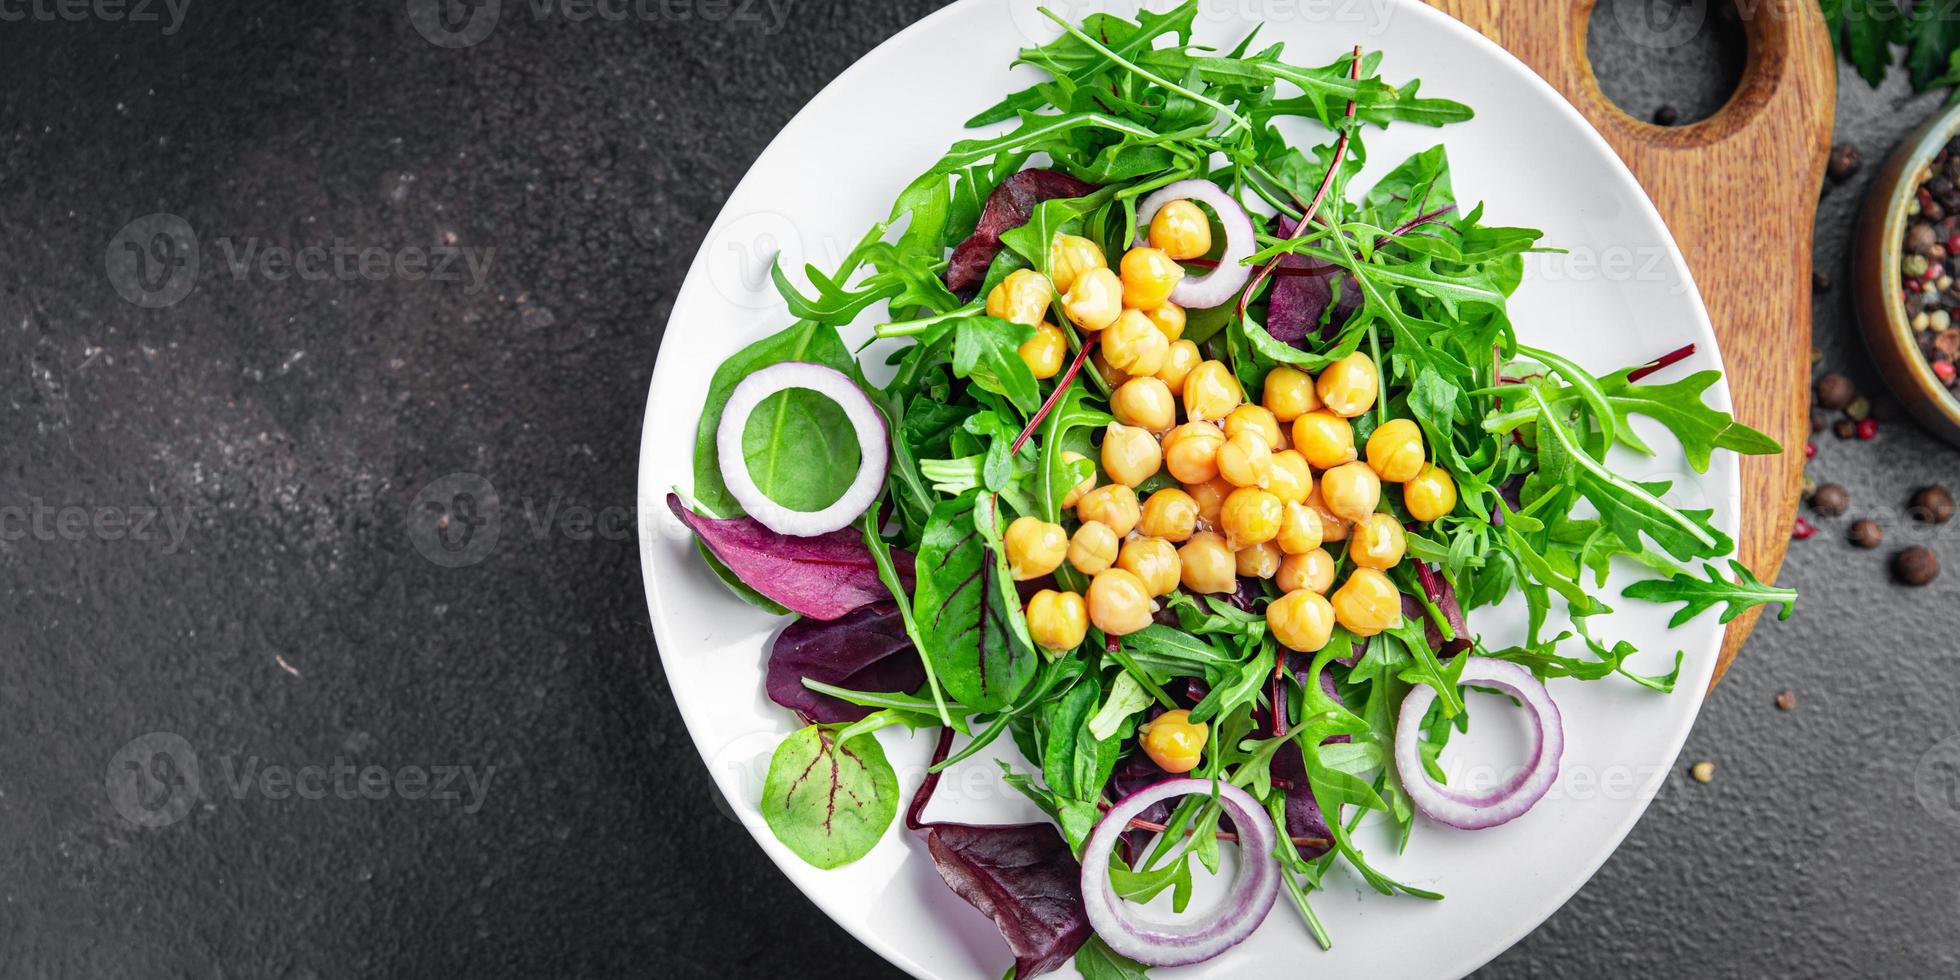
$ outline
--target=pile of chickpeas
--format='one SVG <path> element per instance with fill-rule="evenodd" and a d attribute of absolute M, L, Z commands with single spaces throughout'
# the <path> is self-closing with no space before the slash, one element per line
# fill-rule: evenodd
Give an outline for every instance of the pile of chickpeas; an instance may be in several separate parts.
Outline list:
<path fill-rule="evenodd" d="M 1038 328 L 1019 353 L 1037 378 L 1054 377 L 1067 353 L 1067 336 L 1045 318 L 1057 291 L 1068 320 L 1100 339 L 1094 362 L 1111 387 L 1111 423 L 1100 444 L 1100 463 L 1110 482 L 1101 486 L 1094 474 L 1070 490 L 1061 506 L 1077 521 L 1075 532 L 1028 515 L 1013 521 L 1005 535 L 1006 559 L 1017 581 L 1049 575 L 1065 561 L 1091 580 L 1086 594 L 1042 589 L 1026 603 L 1031 638 L 1046 650 L 1071 650 L 1084 640 L 1089 623 L 1115 637 L 1149 626 L 1157 599 L 1181 586 L 1195 593 L 1234 593 L 1240 576 L 1274 580 L 1285 594 L 1268 605 L 1267 624 L 1282 646 L 1305 653 L 1324 647 L 1336 622 L 1358 635 L 1371 636 L 1400 622 L 1400 594 L 1386 573 L 1403 559 L 1406 544 L 1402 524 L 1379 508 L 1383 483 L 1401 484 L 1405 508 L 1417 522 L 1431 522 L 1454 509 L 1458 493 L 1448 472 L 1429 461 L 1420 428 L 1410 419 L 1392 419 L 1376 427 L 1358 453 L 1350 420 L 1372 409 L 1380 395 L 1376 364 L 1359 351 L 1329 365 L 1316 377 L 1284 365 L 1267 374 L 1258 402 L 1247 401 L 1233 372 L 1223 361 L 1205 360 L 1194 342 L 1182 339 L 1187 314 L 1168 299 L 1184 272 L 1178 261 L 1202 256 L 1212 247 L 1208 218 L 1187 200 L 1162 207 L 1150 224 L 1149 245 L 1132 248 L 1113 272 L 1093 241 L 1059 235 L 1051 249 L 1052 279 L 1034 270 L 1018 270 L 995 287 L 986 300 L 988 314 Z M 1189 745 L 1168 714 L 1156 720 L 1163 745 Z M 1335 590 L 1336 561 L 1326 546 L 1345 542 L 1351 571 Z M 1177 482 L 1140 500 L 1134 488 L 1165 471 Z"/>

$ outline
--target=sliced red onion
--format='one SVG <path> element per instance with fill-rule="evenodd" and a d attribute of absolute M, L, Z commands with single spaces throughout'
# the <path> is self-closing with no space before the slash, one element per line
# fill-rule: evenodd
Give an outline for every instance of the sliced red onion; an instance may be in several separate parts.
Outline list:
<path fill-rule="evenodd" d="M 1172 302 L 1187 309 L 1202 309 L 1220 306 L 1231 300 L 1250 278 L 1253 269 L 1243 263 L 1257 251 L 1253 222 L 1239 201 L 1217 185 L 1206 179 L 1188 179 L 1170 184 L 1146 197 L 1139 206 L 1137 214 L 1138 228 L 1145 228 L 1163 206 L 1175 200 L 1188 200 L 1209 205 L 1216 214 L 1226 238 L 1226 244 L 1215 268 L 1203 275 L 1183 277 L 1169 296 Z"/>
<path fill-rule="evenodd" d="M 1165 780 L 1127 796 L 1104 816 L 1087 841 L 1082 857 L 1082 891 L 1088 917 L 1098 936 L 1115 952 L 1148 966 L 1170 967 L 1200 962 L 1215 957 L 1248 938 L 1268 916 L 1279 890 L 1278 862 L 1273 856 L 1275 830 L 1266 810 L 1244 790 L 1226 783 L 1216 784 L 1220 801 L 1239 834 L 1239 861 L 1229 898 L 1211 914 L 1172 924 L 1151 922 L 1135 917 L 1125 901 L 1116 894 L 1108 872 L 1112 853 L 1131 821 L 1158 801 L 1190 795 L 1210 795 L 1215 784 L 1208 780 L 1187 778 Z"/>
<path fill-rule="evenodd" d="M 1421 763 L 1420 741 L 1423 719 L 1437 692 L 1429 686 L 1416 686 L 1401 704 L 1395 739 L 1395 764 L 1405 788 L 1416 809 L 1440 823 L 1466 830 L 1486 829 L 1508 822 L 1528 812 L 1547 792 L 1557 778 L 1564 743 L 1561 716 L 1547 689 L 1528 669 L 1512 662 L 1477 656 L 1466 663 L 1460 683 L 1497 690 L 1517 698 L 1526 707 L 1532 730 L 1532 744 L 1525 766 L 1496 789 L 1479 795 L 1434 783 Z"/>
<path fill-rule="evenodd" d="M 805 362 L 784 362 L 765 367 L 747 376 L 736 386 L 725 405 L 716 435 L 720 467 L 726 486 L 750 517 L 780 534 L 807 537 L 837 531 L 849 525 L 872 505 L 882 488 L 888 467 L 888 437 L 883 418 L 868 396 L 846 375 L 828 366 Z M 861 459 L 855 479 L 836 501 L 820 511 L 795 511 L 774 501 L 758 487 L 748 470 L 743 451 L 743 439 L 750 415 L 767 397 L 788 389 L 807 389 L 831 398 L 842 409 L 856 432 Z"/>

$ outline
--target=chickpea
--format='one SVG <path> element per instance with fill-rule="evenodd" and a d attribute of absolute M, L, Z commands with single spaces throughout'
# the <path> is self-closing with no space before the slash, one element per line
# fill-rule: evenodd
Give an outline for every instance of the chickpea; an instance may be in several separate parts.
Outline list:
<path fill-rule="evenodd" d="M 1132 487 L 1121 483 L 1113 483 L 1087 491 L 1078 502 L 1076 508 L 1077 517 L 1084 522 L 1097 521 L 1107 526 L 1119 539 L 1129 534 L 1137 525 L 1140 515 L 1138 500 Z"/>
<path fill-rule="evenodd" d="M 1177 340 L 1169 346 L 1164 364 L 1155 377 L 1165 382 L 1174 396 L 1181 396 L 1184 389 L 1186 380 L 1191 372 L 1202 360 L 1202 356 L 1195 344 L 1187 340 Z"/>
<path fill-rule="evenodd" d="M 1106 634 L 1113 636 L 1129 635 L 1148 626 L 1152 619 L 1152 598 L 1144 582 L 1131 572 L 1118 568 L 1110 568 L 1094 576 L 1088 589 L 1087 604 L 1090 621 Z"/>
<path fill-rule="evenodd" d="M 1129 250 L 1121 260 L 1122 301 L 1125 306 L 1141 310 L 1153 309 L 1168 301 L 1170 294 L 1184 275 L 1183 269 L 1161 249 L 1149 247 L 1137 247 Z"/>
<path fill-rule="evenodd" d="M 1247 433 L 1257 436 L 1271 450 L 1276 452 L 1282 449 L 1283 436 L 1281 428 L 1276 418 L 1270 410 L 1257 404 L 1245 403 L 1232 410 L 1223 420 L 1223 428 L 1228 438 Z"/>
<path fill-rule="evenodd" d="M 1194 534 L 1179 550 L 1181 580 L 1186 588 L 1198 593 L 1227 593 L 1235 591 L 1237 586 L 1235 553 L 1227 546 L 1225 538 L 1218 533 L 1206 531 Z"/>
<path fill-rule="evenodd" d="M 1356 566 L 1385 570 L 1393 567 L 1401 561 L 1406 551 L 1406 537 L 1400 524 L 1391 514 L 1375 513 L 1355 524 L 1348 545 L 1348 556 Z"/>
<path fill-rule="evenodd" d="M 1185 484 L 1184 488 L 1192 497 L 1199 509 L 1200 527 L 1215 529 L 1219 527 L 1224 500 L 1238 488 L 1218 477 L 1206 482 L 1197 484 Z"/>
<path fill-rule="evenodd" d="M 1410 419 L 1393 419 L 1376 428 L 1366 441 L 1366 453 L 1368 464 L 1384 482 L 1405 483 L 1418 473 L 1426 460 L 1420 427 Z"/>
<path fill-rule="evenodd" d="M 1095 470 L 1091 468 L 1089 475 L 1081 482 L 1070 488 L 1061 503 L 1061 508 L 1067 510 L 1075 507 L 1081 496 L 1095 487 L 1097 480 Z M 1062 455 L 1065 463 L 1073 463 L 1088 459 L 1082 454 L 1069 450 L 1065 450 Z"/>
<path fill-rule="evenodd" d="M 1166 435 L 1163 445 L 1165 462 L 1172 476 L 1184 484 L 1203 483 L 1218 477 L 1218 453 L 1226 441 L 1222 432 L 1214 425 L 1203 422 L 1188 422 L 1173 429 Z"/>
<path fill-rule="evenodd" d="M 1306 458 L 1297 450 L 1287 449 L 1273 454 L 1271 478 L 1266 488 L 1278 496 L 1286 503 L 1303 503 L 1314 488 L 1310 466 Z"/>
<path fill-rule="evenodd" d="M 1358 459 L 1351 426 L 1346 419 L 1327 411 L 1318 410 L 1299 416 L 1293 423 L 1292 433 L 1294 446 L 1314 468 L 1326 470 Z"/>
<path fill-rule="evenodd" d="M 1080 271 L 1062 301 L 1064 311 L 1076 325 L 1087 331 L 1099 331 L 1114 323 L 1122 311 L 1122 282 L 1115 272 L 1103 267 Z"/>
<path fill-rule="evenodd" d="M 1157 211 L 1149 224 L 1149 240 L 1152 245 L 1163 250 L 1171 259 L 1184 260 L 1203 257 L 1212 248 L 1212 237 L 1209 219 L 1198 206 L 1187 200 L 1176 200 L 1166 204 Z"/>
<path fill-rule="evenodd" d="M 1319 512 L 1303 503 L 1285 502 L 1281 526 L 1276 542 L 1282 551 L 1288 554 L 1300 554 L 1317 549 L 1321 546 L 1323 538 L 1322 523 Z"/>
<path fill-rule="evenodd" d="M 1237 380 L 1227 365 L 1217 360 L 1207 360 L 1197 365 L 1186 378 L 1182 395 L 1187 415 L 1191 421 L 1217 421 L 1226 418 L 1241 402 L 1241 390 Z"/>
<path fill-rule="evenodd" d="M 1364 520 L 1375 511 L 1380 499 L 1380 481 L 1372 469 L 1360 462 L 1349 462 L 1323 473 L 1320 485 L 1322 497 L 1328 509 L 1340 518 L 1353 522 Z"/>
<path fill-rule="evenodd" d="M 1166 432 L 1176 424 L 1176 402 L 1167 384 L 1156 377 L 1133 377 L 1113 391 L 1110 398 L 1111 411 L 1119 422 L 1158 433 Z"/>
<path fill-rule="evenodd" d="M 1010 571 L 1017 582 L 1050 574 L 1060 565 L 1068 550 L 1068 537 L 1063 527 L 1029 516 L 1018 518 L 1009 525 L 1004 538 L 1005 551 Z"/>
<path fill-rule="evenodd" d="M 1165 539 L 1150 537 L 1133 537 L 1124 543 L 1116 563 L 1117 568 L 1132 573 L 1141 581 L 1153 596 L 1163 596 L 1176 588 L 1180 579 L 1180 561 L 1176 548 Z"/>
<path fill-rule="evenodd" d="M 1227 536 L 1227 543 L 1235 550 L 1272 540 L 1277 536 L 1283 516 L 1283 507 L 1276 496 L 1267 491 L 1256 488 L 1239 488 L 1227 497 L 1221 511 L 1221 525 Z"/>
<path fill-rule="evenodd" d="M 1280 366 L 1269 372 L 1264 382 L 1262 404 L 1281 422 L 1290 422 L 1309 412 L 1320 409 L 1322 405 L 1310 376 L 1292 367 Z"/>
<path fill-rule="evenodd" d="M 1328 410 L 1344 418 L 1353 418 L 1362 414 L 1374 405 L 1379 392 L 1380 379 L 1374 363 L 1367 355 L 1357 351 L 1325 368 L 1316 383 L 1316 393 Z"/>
<path fill-rule="evenodd" d="M 1103 334 L 1101 346 L 1104 355 L 1110 365 L 1131 376 L 1153 375 L 1162 368 L 1169 355 L 1169 342 L 1145 314 L 1135 310 L 1125 310 Z"/>
<path fill-rule="evenodd" d="M 1080 525 L 1069 544 L 1067 559 L 1076 570 L 1086 575 L 1095 575 L 1110 567 L 1118 554 L 1119 540 L 1115 532 L 1107 525 L 1099 521 L 1091 520 Z"/>
<path fill-rule="evenodd" d="M 1339 516 L 1330 510 L 1322 497 L 1322 486 L 1316 486 L 1310 493 L 1308 499 L 1304 502 L 1305 506 L 1315 510 L 1321 521 L 1323 544 L 1341 542 L 1348 539 L 1351 522 Z M 1322 484 L 1324 487 L 1324 474 Z"/>
<path fill-rule="evenodd" d="M 1289 592 L 1303 589 L 1323 595 L 1331 588 L 1335 574 L 1335 562 L 1331 555 L 1323 549 L 1317 548 L 1303 553 L 1289 555 L 1284 558 L 1275 577 L 1276 584 L 1284 591 Z"/>
<path fill-rule="evenodd" d="M 1164 713 L 1138 727 L 1139 743 L 1146 756 L 1162 770 L 1170 774 L 1183 774 L 1195 769 L 1202 760 L 1204 749 L 1208 739 L 1208 724 L 1190 722 L 1188 709 L 1177 709 Z"/>
<path fill-rule="evenodd" d="M 1283 555 L 1277 545 L 1270 541 L 1238 550 L 1235 555 L 1236 573 L 1241 576 L 1265 579 L 1275 575 L 1283 559 Z"/>
<path fill-rule="evenodd" d="M 1404 502 L 1412 517 L 1419 522 L 1428 523 L 1448 514 L 1455 508 L 1457 501 L 1457 489 L 1449 472 L 1432 464 L 1425 464 L 1419 472 L 1403 486 Z"/>
<path fill-rule="evenodd" d="M 1050 248 L 1049 261 L 1054 287 L 1065 294 L 1083 273 L 1092 269 L 1107 268 L 1107 262 L 1103 252 L 1093 241 L 1083 237 L 1068 235 L 1057 235 Z"/>
<path fill-rule="evenodd" d="M 990 291 L 985 306 L 987 315 L 1012 322 L 1032 326 L 1039 326 L 1044 320 L 1053 295 L 1053 287 L 1047 277 L 1032 269 L 1020 269 L 1011 273 Z"/>
<path fill-rule="evenodd" d="M 1019 355 L 1037 380 L 1045 380 L 1059 373 L 1068 353 L 1067 338 L 1061 330 L 1052 324 L 1044 322 L 1037 327 L 1035 335 L 1018 348 Z"/>
<path fill-rule="evenodd" d="M 1090 360 L 1096 370 L 1112 390 L 1122 384 L 1129 379 L 1129 375 L 1110 364 L 1105 356 L 1100 344 L 1091 350 Z"/>
<path fill-rule="evenodd" d="M 1168 342 L 1175 343 L 1181 338 L 1187 323 L 1187 313 L 1184 308 L 1174 303 L 1167 301 L 1154 309 L 1146 311 L 1147 316 L 1165 337 Z"/>
<path fill-rule="evenodd" d="M 1299 589 L 1289 592 L 1269 605 L 1267 611 L 1267 624 L 1275 639 L 1286 648 L 1304 653 L 1318 652 L 1328 643 L 1336 617 L 1335 611 L 1328 599 L 1313 591 Z"/>
<path fill-rule="evenodd" d="M 1180 488 L 1168 487 L 1154 492 L 1143 502 L 1138 529 L 1140 533 L 1174 542 L 1184 542 L 1194 533 L 1199 515 L 1199 505 L 1190 494 Z"/>
<path fill-rule="evenodd" d="M 1380 570 L 1360 566 L 1353 570 L 1348 579 L 1331 597 L 1336 620 L 1358 636 L 1372 636 L 1398 624 L 1401 617 L 1400 595 L 1392 581 Z"/>
<path fill-rule="evenodd" d="M 1046 650 L 1069 651 L 1080 645 L 1086 636 L 1087 622 L 1086 604 L 1081 596 L 1073 592 L 1042 589 L 1030 598 L 1025 609 L 1030 636 L 1036 645 Z"/>
<path fill-rule="evenodd" d="M 1217 451 L 1217 463 L 1220 476 L 1239 487 L 1265 487 L 1270 481 L 1272 469 L 1271 452 L 1264 440 L 1252 433 L 1242 433 L 1228 439 Z"/>
<path fill-rule="evenodd" d="M 1112 422 L 1107 428 L 1101 447 L 1101 460 L 1103 469 L 1113 481 L 1133 487 L 1152 477 L 1162 468 L 1163 456 L 1157 439 L 1144 429 Z"/>

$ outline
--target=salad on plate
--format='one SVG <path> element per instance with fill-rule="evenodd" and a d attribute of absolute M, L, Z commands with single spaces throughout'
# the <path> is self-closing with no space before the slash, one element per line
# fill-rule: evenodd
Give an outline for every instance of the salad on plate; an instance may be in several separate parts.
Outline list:
<path fill-rule="evenodd" d="M 1681 604 L 1672 626 L 1721 605 L 1723 622 L 1759 604 L 1793 608 L 1795 593 L 1757 581 L 1712 516 L 1614 468 L 1614 451 L 1655 454 L 1632 420 L 1665 427 L 1698 472 L 1719 452 L 1778 453 L 1777 443 L 1703 400 L 1718 372 L 1667 376 L 1692 347 L 1596 375 L 1562 352 L 1521 344 L 1506 309 L 1540 233 L 1488 222 L 1481 207 L 1458 199 L 1442 142 L 1358 187 L 1368 127 L 1450 125 L 1472 109 L 1380 76 L 1381 55 L 1356 48 L 1328 65 L 1297 66 L 1253 34 L 1223 52 L 1193 44 L 1194 0 L 1165 13 L 1096 14 L 1017 58 L 1047 75 L 968 120 L 976 130 L 906 188 L 836 269 L 772 270 L 794 322 L 719 365 L 698 425 L 692 491 L 668 494 L 708 568 L 738 596 L 789 621 L 768 651 L 766 694 L 802 724 L 773 753 L 760 808 L 778 841 L 816 868 L 836 868 L 866 855 L 901 819 L 952 890 L 994 920 L 1021 979 L 1073 963 L 1085 977 L 1126 977 L 1214 958 L 1253 934 L 1283 897 L 1324 947 L 1314 894 L 1340 865 L 1383 894 L 1439 899 L 1372 866 L 1352 832 L 1365 816 L 1385 820 L 1393 835 L 1488 829 L 1527 814 L 1556 781 L 1565 740 L 1550 678 L 1638 685 L 1664 697 L 1681 673 L 1633 670 L 1634 646 L 1593 623 L 1620 600 Z M 1527 757 L 1493 784 L 1450 783 L 1438 756 L 1468 725 L 1467 688 L 1505 695 L 1529 723 Z M 940 771 L 973 758 L 999 761 L 1004 779 L 1052 819 L 984 826 L 926 818 Z M 875 733 L 891 725 L 938 731 L 930 774 L 908 801 Z M 1523 608 L 1522 643 L 1487 645 L 1468 617 L 1517 596 Z M 1195 886 L 1221 870 L 1225 845 L 1236 851 L 1222 901 L 1192 909 Z M 1602 591 L 1615 561 L 1652 572 L 1615 596 Z"/>

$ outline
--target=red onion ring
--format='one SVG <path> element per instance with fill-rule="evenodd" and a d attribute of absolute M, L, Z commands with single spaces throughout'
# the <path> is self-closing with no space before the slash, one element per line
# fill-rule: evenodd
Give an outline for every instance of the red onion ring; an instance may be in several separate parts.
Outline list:
<path fill-rule="evenodd" d="M 1397 723 L 1394 758 L 1398 773 L 1415 808 L 1433 820 L 1459 829 L 1478 830 L 1505 824 L 1529 811 L 1545 795 L 1556 780 L 1565 743 L 1560 712 L 1544 685 L 1527 669 L 1512 662 L 1477 656 L 1466 664 L 1460 683 L 1494 689 L 1516 697 L 1528 709 L 1533 741 L 1524 767 L 1494 790 L 1479 794 L 1439 785 L 1431 779 L 1421 762 L 1420 739 L 1423 719 L 1437 692 L 1428 686 L 1415 687 L 1401 704 Z"/>
<path fill-rule="evenodd" d="M 1268 916 L 1279 890 L 1279 868 L 1273 855 L 1275 831 L 1268 813 L 1246 791 L 1227 783 L 1215 783 L 1222 806 L 1239 833 L 1239 860 L 1229 899 L 1209 915 L 1170 925 L 1138 919 L 1116 893 L 1107 871 L 1117 843 L 1134 818 L 1160 800 L 1189 795 L 1210 795 L 1215 784 L 1210 780 L 1186 778 L 1161 781 L 1129 795 L 1105 814 L 1087 841 L 1082 856 L 1082 891 L 1088 918 L 1097 935 L 1115 952 L 1145 965 L 1168 967 L 1196 963 L 1215 957 L 1248 938 Z"/>
<path fill-rule="evenodd" d="M 1138 228 L 1145 228 L 1163 206 L 1175 200 L 1189 200 L 1209 205 L 1216 214 L 1226 238 L 1226 244 L 1215 268 L 1204 274 L 1182 278 L 1170 294 L 1171 302 L 1188 309 L 1202 309 L 1220 306 L 1231 300 L 1251 277 L 1253 268 L 1243 263 L 1256 252 L 1256 237 L 1252 220 L 1238 200 L 1209 180 L 1194 178 L 1172 183 L 1149 195 L 1140 203 L 1137 214 Z"/>
<path fill-rule="evenodd" d="M 802 537 L 821 535 L 847 527 L 877 499 L 887 474 L 889 448 L 884 419 L 868 396 L 845 374 L 827 366 L 808 362 L 782 362 L 752 372 L 735 387 L 725 405 L 717 430 L 718 463 L 726 486 L 749 516 L 777 533 Z M 806 389 L 831 398 L 842 409 L 856 432 L 861 459 L 860 468 L 851 484 L 836 501 L 819 511 L 796 511 L 779 504 L 760 489 L 749 472 L 743 452 L 743 438 L 750 415 L 767 397 L 788 389 Z"/>

